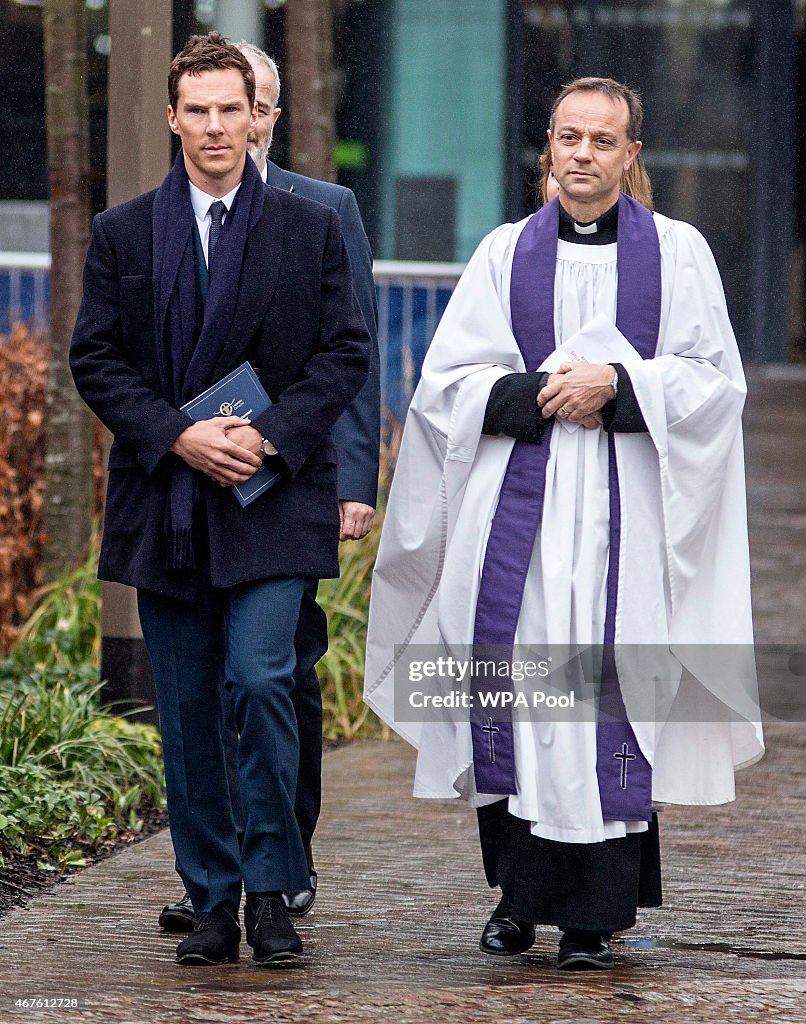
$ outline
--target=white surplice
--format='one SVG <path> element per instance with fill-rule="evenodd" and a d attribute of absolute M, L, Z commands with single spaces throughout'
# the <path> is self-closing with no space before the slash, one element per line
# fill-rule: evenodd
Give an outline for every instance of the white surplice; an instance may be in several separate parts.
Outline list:
<path fill-rule="evenodd" d="M 671 650 L 678 675 L 656 687 L 655 713 L 646 715 L 646 682 L 634 653 L 619 668 L 623 697 L 641 750 L 653 768 L 653 803 L 715 805 L 734 799 L 734 769 L 755 761 L 764 753 L 754 676 L 746 665 L 752 634 L 741 418 L 746 386 L 718 272 L 707 244 L 693 227 L 655 214 L 662 268 L 661 327 L 656 357 L 629 365 L 629 375 L 649 432 L 616 435 L 622 518 L 615 644 Z M 414 795 L 438 798 L 462 796 L 475 806 L 498 798 L 475 794 L 470 727 L 466 721 L 416 723 L 395 721 L 393 695 L 395 645 L 436 645 L 466 649 L 472 641 L 476 602 L 486 544 L 513 439 L 480 435 L 490 389 L 502 375 L 526 370 L 511 328 L 509 296 L 512 258 L 525 221 L 495 229 L 480 245 L 463 274 L 431 344 L 408 415 L 373 579 L 365 687 L 365 701 L 418 750 Z M 603 643 L 610 533 L 607 436 L 603 430 L 552 431 L 542 522 L 534 547 L 515 642 L 532 646 Z M 646 824 L 603 820 L 597 783 L 595 723 L 546 719 L 515 723 L 517 795 L 508 798 L 510 812 L 531 822 L 532 833 L 556 841 L 591 843 L 646 829 Z M 615 322 L 617 287 L 616 245 L 582 245 L 559 240 L 555 284 L 555 341 L 560 346 L 598 316 Z M 715 699 L 736 711 L 735 721 L 708 721 Z"/>

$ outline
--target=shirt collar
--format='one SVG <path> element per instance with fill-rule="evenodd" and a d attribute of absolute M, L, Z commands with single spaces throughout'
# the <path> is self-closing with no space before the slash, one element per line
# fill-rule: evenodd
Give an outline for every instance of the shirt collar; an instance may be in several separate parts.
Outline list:
<path fill-rule="evenodd" d="M 618 202 L 615 204 L 594 221 L 587 224 L 575 222 L 560 204 L 559 228 L 559 237 L 566 241 L 590 244 L 608 244 L 617 241 Z"/>
<path fill-rule="evenodd" d="M 260 171 L 261 177 L 264 183 L 267 183 L 267 179 L 268 163 L 269 162 L 265 161 L 262 171 Z"/>
<path fill-rule="evenodd" d="M 228 213 L 233 203 L 236 195 L 240 187 L 241 182 L 232 190 L 225 195 L 220 197 L 213 196 L 200 189 L 189 181 L 191 203 L 195 215 L 198 220 L 202 220 L 208 215 L 211 204 L 219 199 L 223 202 Z"/>

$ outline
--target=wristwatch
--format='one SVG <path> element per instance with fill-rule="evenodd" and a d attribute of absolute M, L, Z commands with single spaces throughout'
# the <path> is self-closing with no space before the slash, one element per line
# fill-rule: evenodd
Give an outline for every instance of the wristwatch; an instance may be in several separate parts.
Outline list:
<path fill-rule="evenodd" d="M 261 449 L 264 456 L 273 456 L 278 454 L 278 450 L 268 439 L 264 438 L 262 440 Z"/>

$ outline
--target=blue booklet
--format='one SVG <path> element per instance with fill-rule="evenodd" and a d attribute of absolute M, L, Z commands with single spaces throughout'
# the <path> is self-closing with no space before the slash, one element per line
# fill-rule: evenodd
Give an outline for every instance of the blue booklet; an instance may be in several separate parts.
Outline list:
<path fill-rule="evenodd" d="M 251 419 L 266 410 L 272 403 L 250 363 L 245 362 L 230 374 L 181 407 L 181 411 L 185 413 L 195 422 L 213 418 L 235 416 Z M 284 465 L 279 456 L 266 456 L 262 465 L 247 482 L 230 487 L 241 505 L 244 508 L 285 476 Z"/>

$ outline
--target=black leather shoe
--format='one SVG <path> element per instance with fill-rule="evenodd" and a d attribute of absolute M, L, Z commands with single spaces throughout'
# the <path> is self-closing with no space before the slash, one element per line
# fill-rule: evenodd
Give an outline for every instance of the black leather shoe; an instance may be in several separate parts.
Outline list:
<path fill-rule="evenodd" d="M 192 934 L 178 945 L 176 952 L 177 962 L 183 965 L 196 966 L 219 965 L 238 961 L 241 932 L 237 918 L 221 906 L 209 913 L 199 915 Z"/>
<path fill-rule="evenodd" d="M 303 951 L 302 942 L 296 932 L 280 897 L 280 893 L 255 893 L 246 895 L 245 914 L 245 922 L 247 941 L 253 948 L 253 962 L 260 966 L 284 966 L 301 961 Z"/>
<path fill-rule="evenodd" d="M 164 907 L 158 919 L 159 926 L 167 932 L 193 932 L 195 923 L 195 913 L 188 893 L 185 891 L 181 899 Z"/>
<path fill-rule="evenodd" d="M 559 970 L 603 970 L 612 969 L 615 965 L 609 942 L 610 936 L 595 932 L 569 930 L 564 932 L 560 942 L 557 964 Z"/>
<path fill-rule="evenodd" d="M 480 942 L 480 949 L 487 954 L 499 956 L 515 956 L 528 950 L 535 942 L 535 928 L 533 924 L 513 918 L 510 913 L 511 901 L 504 895 L 484 928 Z"/>
<path fill-rule="evenodd" d="M 283 904 L 289 916 L 294 917 L 303 917 L 310 911 L 316 898 L 318 877 L 316 870 L 310 869 L 310 888 L 297 891 L 283 892 L 282 897 Z"/>

